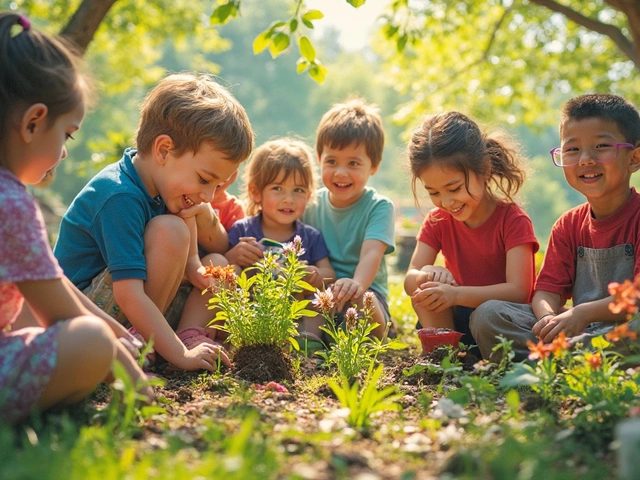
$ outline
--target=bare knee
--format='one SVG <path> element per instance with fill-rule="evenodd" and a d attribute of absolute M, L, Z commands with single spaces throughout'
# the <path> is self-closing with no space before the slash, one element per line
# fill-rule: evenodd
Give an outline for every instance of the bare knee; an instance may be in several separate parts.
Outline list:
<path fill-rule="evenodd" d="M 201 260 L 203 266 L 208 266 L 211 262 L 215 266 L 219 266 L 224 267 L 229 265 L 228 260 L 221 254 L 213 253 L 204 256 Z"/>
<path fill-rule="evenodd" d="M 59 356 L 71 361 L 66 364 L 78 377 L 85 380 L 87 384 L 95 384 L 104 379 L 110 370 L 116 354 L 115 344 L 116 340 L 115 336 L 104 320 L 91 316 L 82 316 L 70 320 L 61 330 L 59 340 Z"/>
<path fill-rule="evenodd" d="M 186 256 L 189 250 L 190 236 L 189 230 L 185 222 L 180 217 L 173 215 L 159 215 L 150 220 L 145 229 L 144 239 L 145 245 L 145 251 L 158 247 L 162 249 L 163 255 L 167 258 L 172 258 Z"/>

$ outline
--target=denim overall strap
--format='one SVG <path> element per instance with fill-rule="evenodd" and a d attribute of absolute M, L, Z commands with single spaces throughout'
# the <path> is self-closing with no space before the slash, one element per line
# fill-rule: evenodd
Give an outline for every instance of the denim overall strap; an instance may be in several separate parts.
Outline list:
<path fill-rule="evenodd" d="M 633 244 L 621 244 L 614 247 L 603 249 L 594 249 L 580 246 L 577 250 L 576 277 L 572 295 L 574 305 L 577 305 L 609 297 L 608 286 L 611 282 L 622 282 L 628 279 L 632 279 L 634 274 L 635 258 Z M 595 333 L 600 330 L 609 331 L 614 325 L 609 322 L 594 322 L 585 331 L 589 333 Z"/>

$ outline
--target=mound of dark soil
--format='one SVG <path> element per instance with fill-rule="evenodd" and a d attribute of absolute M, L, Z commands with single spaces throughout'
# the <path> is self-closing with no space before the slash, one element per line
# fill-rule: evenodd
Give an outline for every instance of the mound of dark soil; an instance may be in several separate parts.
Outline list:
<path fill-rule="evenodd" d="M 291 381 L 295 379 L 295 373 L 291 359 L 287 353 L 280 348 L 272 345 L 266 345 L 265 344 L 242 347 L 235 352 L 233 359 L 234 366 L 232 370 L 235 376 L 244 380 L 256 383 Z"/>

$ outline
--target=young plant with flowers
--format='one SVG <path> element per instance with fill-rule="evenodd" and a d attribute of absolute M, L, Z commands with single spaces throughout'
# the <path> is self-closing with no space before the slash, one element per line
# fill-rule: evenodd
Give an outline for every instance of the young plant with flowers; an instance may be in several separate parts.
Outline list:
<path fill-rule="evenodd" d="M 323 291 L 317 290 L 313 303 L 320 311 L 327 324 L 319 327 L 330 336 L 333 342 L 327 352 L 315 352 L 324 359 L 327 366 L 336 366 L 340 375 L 345 377 L 351 382 L 359 372 L 366 371 L 375 360 L 379 354 L 389 349 L 401 349 L 407 346 L 392 339 L 386 344 L 370 334 L 379 324 L 371 322 L 374 310 L 373 292 L 366 292 L 363 296 L 363 305 L 359 314 L 357 308 L 353 307 L 348 308 L 344 315 L 344 325 L 337 325 L 334 317 L 335 309 L 335 304 L 332 292 L 330 288 Z M 386 337 L 388 330 L 388 325 L 384 336 Z"/>
<path fill-rule="evenodd" d="M 303 280 L 306 274 L 306 267 L 298 258 L 304 251 L 300 237 L 296 236 L 294 241 L 284 245 L 282 253 L 265 252 L 264 258 L 253 267 L 247 269 L 238 277 L 233 272 L 233 267 L 208 267 L 205 275 L 214 279 L 214 285 L 209 289 L 213 295 L 209 302 L 209 309 L 217 309 L 215 320 L 225 322 L 216 327 L 228 333 L 228 341 L 236 348 L 261 344 L 282 347 L 289 341 L 297 349 L 297 344 L 294 338 L 297 334 L 295 321 L 304 316 L 314 316 L 318 314 L 306 308 L 310 300 L 298 300 L 295 295 L 305 291 L 315 291 L 313 287 Z M 247 271 L 254 273 L 248 277 Z"/>
<path fill-rule="evenodd" d="M 234 360 L 236 362 L 241 349 L 252 347 L 269 347 L 282 352 L 288 341 L 296 350 L 299 346 L 294 338 L 297 334 L 296 320 L 304 316 L 314 316 L 318 313 L 306 308 L 310 301 L 296 299 L 297 294 L 306 291 L 315 291 L 313 287 L 303 280 L 306 274 L 306 267 L 298 258 L 304 251 L 300 237 L 296 236 L 294 241 L 284 245 L 282 253 L 265 252 L 263 259 L 237 276 L 233 272 L 233 267 L 207 267 L 205 276 L 213 279 L 213 285 L 207 290 L 212 293 L 209 309 L 216 309 L 215 327 L 228 333 L 228 341 L 235 349 Z M 247 276 L 247 271 L 253 274 Z"/>

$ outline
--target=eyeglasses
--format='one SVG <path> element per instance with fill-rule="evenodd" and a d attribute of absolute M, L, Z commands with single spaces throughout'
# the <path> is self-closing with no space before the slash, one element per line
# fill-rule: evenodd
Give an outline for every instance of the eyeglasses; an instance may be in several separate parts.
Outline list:
<path fill-rule="evenodd" d="M 617 159 L 619 147 L 630 148 L 636 148 L 635 145 L 628 143 L 600 143 L 591 149 L 590 158 L 599 163 L 604 163 L 611 162 Z M 550 151 L 554 164 L 559 167 L 568 167 L 578 164 L 583 153 L 576 147 L 568 147 L 564 150 L 560 147 L 556 147 Z"/>

